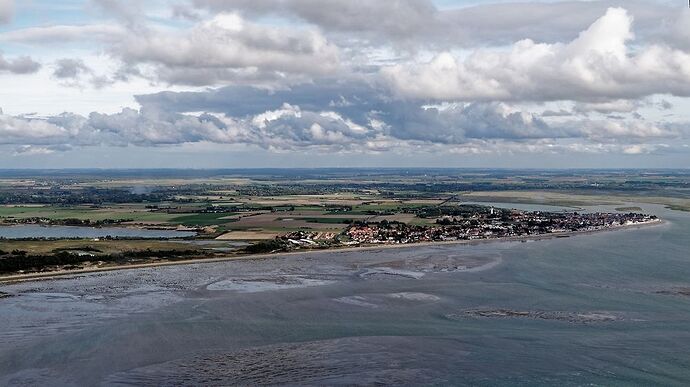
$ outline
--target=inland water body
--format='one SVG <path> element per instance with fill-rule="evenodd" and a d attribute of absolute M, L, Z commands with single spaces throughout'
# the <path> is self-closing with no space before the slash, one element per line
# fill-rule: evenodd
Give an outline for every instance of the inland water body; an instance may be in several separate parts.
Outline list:
<path fill-rule="evenodd" d="M 0 286 L 6 297 L 0 299 L 0 385 L 245 385 L 268 384 L 309 385 L 546 385 L 688 385 L 690 378 L 690 214 L 652 206 L 641 206 L 665 219 L 664 225 L 538 241 L 433 246 L 292 255 L 270 259 L 127 270 Z"/>
<path fill-rule="evenodd" d="M 155 230 L 134 228 L 116 227 L 102 227 L 98 228 L 92 227 L 64 226 L 17 225 L 13 226 L 4 226 L 0 227 L 0 238 L 11 239 L 18 239 L 41 238 L 50 239 L 103 238 L 107 237 L 128 238 L 162 239 L 179 238 L 194 236 L 195 232 L 168 230 Z"/>

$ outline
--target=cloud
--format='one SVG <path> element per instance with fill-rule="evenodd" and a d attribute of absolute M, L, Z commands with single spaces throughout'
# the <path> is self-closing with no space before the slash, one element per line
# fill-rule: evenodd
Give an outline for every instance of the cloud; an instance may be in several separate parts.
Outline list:
<path fill-rule="evenodd" d="M 118 24 L 58 25 L 23 28 L 0 33 L 0 41 L 5 42 L 41 45 L 94 43 L 102 45 L 104 51 L 110 55 L 119 70 L 109 77 L 127 81 L 132 78 L 144 78 L 151 81 L 172 84 L 199 86 L 210 86 L 226 84 L 281 85 L 305 81 L 311 77 L 334 73 L 340 69 L 339 48 L 314 29 L 297 27 L 283 27 L 253 23 L 236 14 L 220 13 L 189 28 L 172 28 L 148 22 L 138 3 L 109 0 L 91 0 L 92 5 L 114 19 Z"/>
<path fill-rule="evenodd" d="M 669 110 L 673 108 L 673 104 L 670 102 L 666 100 L 662 100 L 658 103 L 658 107 L 662 110 Z"/>
<path fill-rule="evenodd" d="M 137 34 L 132 33 L 111 48 L 110 52 L 139 74 L 172 84 L 209 85 L 249 82 L 256 84 L 278 80 L 292 81 L 301 75 L 318 76 L 334 72 L 339 68 L 338 49 L 316 31 L 310 30 L 263 26 L 246 21 L 236 14 L 219 14 L 211 19 L 198 24 L 191 29 L 180 32 L 148 29 Z"/>
<path fill-rule="evenodd" d="M 399 100 L 375 84 L 362 80 L 339 80 L 324 79 L 307 84 L 297 85 L 288 90 L 275 91 L 245 86 L 230 86 L 214 90 L 175 93 L 169 92 L 138 96 L 142 109 L 124 109 L 115 114 L 93 113 L 87 116 L 65 113 L 61 115 L 42 118 L 0 115 L 0 143 L 22 146 L 51 146 L 54 151 L 60 146 L 142 146 L 157 147 L 199 143 L 252 145 L 273 151 L 313 150 L 327 152 L 379 152 L 411 148 L 432 150 L 439 146 L 466 152 L 479 152 L 480 143 L 487 147 L 481 152 L 497 152 L 521 147 L 525 150 L 549 147 L 580 145 L 583 149 L 622 152 L 626 146 L 658 144 L 662 141 L 683 142 L 689 138 L 688 125 L 656 123 L 638 119 L 606 120 L 581 119 L 570 115 L 557 121 L 549 121 L 516 105 L 498 102 L 448 103 L 428 105 L 418 101 Z M 596 149 L 595 144 L 607 145 Z"/>
<path fill-rule="evenodd" d="M 174 4 L 172 8 L 172 15 L 174 18 L 191 21 L 197 22 L 202 20 L 202 16 L 190 6 L 186 4 Z"/>
<path fill-rule="evenodd" d="M 113 18 L 125 23 L 130 29 L 134 29 L 143 23 L 145 18 L 145 14 L 142 7 L 143 3 L 139 1 L 123 0 L 90 0 L 87 4 L 96 10 L 101 12 L 104 16 Z"/>
<path fill-rule="evenodd" d="M 638 144 L 634 145 L 628 146 L 622 148 L 622 153 L 628 155 L 634 155 L 649 154 L 654 153 L 666 148 L 670 148 L 670 146 L 663 144 Z"/>
<path fill-rule="evenodd" d="M 346 32 L 371 33 L 376 33 L 391 37 L 396 36 L 400 38 L 408 36 L 414 31 L 424 30 L 428 22 L 434 19 L 434 15 L 437 11 L 434 5 L 428 0 L 406 0 L 384 1 L 352 0 L 345 1 L 323 0 L 260 0 L 256 1 L 238 0 L 194 0 L 195 5 L 217 11 L 240 11 L 250 15 L 263 15 L 267 14 L 282 15 L 291 15 L 329 30 Z"/>
<path fill-rule="evenodd" d="M 607 7 L 621 2 L 612 1 L 498 4 L 453 9 L 436 7 L 430 0 L 365 1 L 299 0 L 200 0 L 176 3 L 149 16 L 150 5 L 134 1 L 90 0 L 114 24 L 58 25 L 9 30 L 0 34 L 0 41 L 12 43 L 14 58 L 0 57 L 0 72 L 18 74 L 38 71 L 41 65 L 28 57 L 16 57 L 16 48 L 70 43 L 63 59 L 46 56 L 47 69 L 37 75 L 62 86 L 109 85 L 117 82 L 119 87 L 104 90 L 104 99 L 145 85 L 157 91 L 166 83 L 186 92 L 169 91 L 135 96 L 138 108 L 109 108 L 87 114 L 66 113 L 48 116 L 0 114 L 0 146 L 16 155 L 30 156 L 90 147 L 159 147 L 213 146 L 217 149 L 260 148 L 276 152 L 392 152 L 405 155 L 411 152 L 446 152 L 471 155 L 535 152 L 616 153 L 626 155 L 668 152 L 690 142 L 690 126 L 676 114 L 673 122 L 653 121 L 675 109 L 665 98 L 682 107 L 683 101 L 668 96 L 690 96 L 690 47 L 682 34 L 671 35 L 686 13 L 671 14 L 667 6 L 631 0 L 624 9 Z M 80 58 L 84 42 L 104 55 Z"/>
<path fill-rule="evenodd" d="M 0 74 L 4 73 L 19 74 L 28 74 L 37 72 L 41 68 L 41 64 L 35 61 L 27 56 L 23 56 L 17 57 L 13 59 L 6 59 L 0 52 Z"/>
<path fill-rule="evenodd" d="M 570 132 L 578 132 L 583 137 L 598 143 L 612 143 L 616 142 L 621 143 L 636 143 L 658 139 L 676 139 L 687 138 L 690 133 L 686 127 L 642 121 L 638 119 L 628 120 L 615 120 L 606 119 L 602 120 L 573 120 L 561 125 L 565 128 L 569 128 Z"/>
<path fill-rule="evenodd" d="M 384 88 L 364 79 L 342 80 L 325 79 L 307 84 L 297 85 L 285 90 L 272 91 L 245 86 L 234 86 L 198 92 L 167 92 L 137 96 L 137 100 L 141 105 L 182 113 L 204 111 L 241 120 L 259 116 L 268 111 L 281 111 L 286 104 L 299 111 L 303 115 L 299 121 L 292 120 L 290 125 L 280 127 L 284 130 L 309 128 L 314 119 L 304 120 L 306 112 L 325 112 L 334 113 L 369 131 L 370 136 L 385 135 L 394 139 L 449 144 L 462 144 L 474 139 L 502 139 L 518 141 L 571 138 L 604 141 L 625 141 L 629 139 L 654 138 L 660 137 L 673 138 L 684 135 L 685 131 L 667 125 L 650 123 L 636 118 L 614 123 L 598 120 L 576 118 L 573 113 L 565 111 L 539 115 L 506 103 L 492 102 L 481 102 L 426 105 L 421 101 L 398 99 Z M 589 104 L 587 109 L 597 109 L 603 112 L 622 111 L 632 108 L 626 101 L 616 101 L 609 103 Z M 558 121 L 546 121 L 541 117 L 558 117 Z"/>
<path fill-rule="evenodd" d="M 83 128 L 98 133 L 99 139 L 110 145 L 124 146 L 129 145 L 157 146 L 206 141 L 218 143 L 228 143 L 237 142 L 240 133 L 225 122 L 219 121 L 211 117 L 204 115 L 197 117 L 159 111 L 145 108 L 138 111 L 127 108 L 116 114 L 91 113 Z"/>
<path fill-rule="evenodd" d="M 573 110 L 578 113 L 585 114 L 592 112 L 603 113 L 601 114 L 618 113 L 630 113 L 640 108 L 643 104 L 641 100 L 609 100 L 611 101 L 600 102 L 580 103 L 576 103 Z"/>
<path fill-rule="evenodd" d="M 329 0 L 193 0 L 197 7 L 217 12 L 240 12 L 248 16 L 260 17 L 264 16 L 287 17 L 316 25 L 327 33 L 359 38 L 357 44 L 392 45 L 400 47 L 417 49 L 434 48 L 472 47 L 490 45 L 506 45 L 525 38 L 547 42 L 555 42 L 572 39 L 611 7 L 626 7 L 638 21 L 641 35 L 645 38 L 661 37 L 668 29 L 660 26 L 673 24 L 678 13 L 675 7 L 648 1 L 636 0 L 563 1 L 555 2 L 513 2 L 440 9 L 430 0 L 406 0 L 384 1 L 351 0 L 347 1 Z"/>
<path fill-rule="evenodd" d="M 382 70 L 382 74 L 399 94 L 408 98 L 439 100 L 455 100 L 474 101 L 478 100 L 531 101 L 634 99 L 656 94 L 690 95 L 690 54 L 664 45 L 650 45 L 632 48 L 632 17 L 622 8 L 612 8 L 570 43 L 537 43 L 528 39 L 513 44 L 508 50 L 486 49 L 476 50 L 463 59 L 448 52 L 439 54 L 430 62 L 422 64 L 413 63 L 390 66 Z"/>
<path fill-rule="evenodd" d="M 84 61 L 79 59 L 63 58 L 56 61 L 53 76 L 59 79 L 75 79 L 79 78 L 82 74 L 89 74 L 93 72 L 89 67 L 85 65 Z"/>
<path fill-rule="evenodd" d="M 69 140 L 69 131 L 63 127 L 53 124 L 46 120 L 34 119 L 30 119 L 5 115 L 0 112 L 0 143 L 5 144 L 43 144 L 60 143 Z"/>
<path fill-rule="evenodd" d="M 684 8 L 680 10 L 676 10 L 673 17 L 663 19 L 660 30 L 657 33 L 657 38 L 672 46 L 686 50 L 690 50 L 690 30 L 687 29 L 690 24 L 690 8 Z"/>
<path fill-rule="evenodd" d="M 573 112 L 568 111 L 563 109 L 561 109 L 556 111 L 554 110 L 546 110 L 540 115 L 543 117 L 569 117 L 573 115 Z"/>
<path fill-rule="evenodd" d="M 85 84 L 89 84 L 96 89 L 100 89 L 108 85 L 114 84 L 117 80 L 104 75 L 99 75 L 81 59 L 73 58 L 63 58 L 58 60 L 54 63 L 52 76 L 59 81 L 62 86 L 83 88 Z"/>
<path fill-rule="evenodd" d="M 52 154 L 58 151 L 66 151 L 71 150 L 71 147 L 59 146 L 43 146 L 24 145 L 14 149 L 13 156 L 34 156 L 47 155 Z"/>
<path fill-rule="evenodd" d="M 14 0 L 0 0 L 0 24 L 8 23 L 12 18 L 14 11 Z"/>
<path fill-rule="evenodd" d="M 91 41 L 114 42 L 123 38 L 127 32 L 126 28 L 116 25 L 94 24 L 88 25 L 56 25 L 24 28 L 7 31 L 0 34 L 0 41 L 7 42 L 29 43 L 40 44 L 48 44 Z"/>

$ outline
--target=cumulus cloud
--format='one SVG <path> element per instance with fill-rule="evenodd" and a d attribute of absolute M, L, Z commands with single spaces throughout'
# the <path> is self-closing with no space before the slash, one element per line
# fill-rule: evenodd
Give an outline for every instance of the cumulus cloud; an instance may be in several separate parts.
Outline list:
<path fill-rule="evenodd" d="M 210 20 L 205 21 L 186 31 L 176 32 L 149 29 L 139 34 L 130 34 L 112 47 L 111 52 L 129 66 L 146 75 L 147 68 L 139 65 L 147 65 L 151 67 L 150 75 L 163 81 L 176 84 L 199 85 L 212 85 L 225 82 L 229 83 L 247 81 L 258 84 L 263 79 L 278 79 L 303 75 L 318 76 L 335 71 L 339 65 L 338 49 L 315 30 L 269 27 L 249 22 L 235 14 L 218 14 Z"/>
<path fill-rule="evenodd" d="M 46 120 L 40 119 L 30 119 L 5 115 L 0 112 L 0 143 L 5 144 L 45 144 L 58 143 L 69 140 L 69 131 L 63 127 L 53 124 Z"/>
<path fill-rule="evenodd" d="M 227 123 L 220 121 L 211 116 L 203 115 L 198 117 L 165 112 L 145 108 L 140 110 L 124 109 L 120 113 L 110 114 L 93 113 L 89 116 L 85 126 L 86 130 L 98 132 L 100 137 L 111 145 L 123 146 L 132 144 L 153 146 L 178 144 L 204 141 L 220 143 L 228 143 L 237 142 L 241 133 Z"/>
<path fill-rule="evenodd" d="M 636 17 L 642 37 L 651 38 L 658 37 L 673 38 L 667 26 L 674 25 L 678 13 L 675 7 L 643 0 L 607 0 L 543 2 L 515 2 L 488 4 L 457 8 L 440 9 L 430 0 L 404 0 L 382 1 L 352 0 L 347 1 L 331 0 L 193 0 L 197 7 L 217 12 L 227 11 L 243 13 L 250 16 L 266 16 L 291 17 L 317 26 L 328 33 L 346 34 L 362 39 L 357 43 L 388 44 L 411 48 L 448 47 L 473 47 L 479 45 L 506 45 L 525 38 L 548 42 L 556 42 L 573 39 L 579 33 L 612 7 L 625 7 Z"/>
<path fill-rule="evenodd" d="M 37 72 L 41 67 L 40 63 L 37 62 L 27 56 L 22 56 L 11 59 L 6 59 L 0 52 L 0 74 L 4 73 L 21 74 L 28 74 Z"/>
<path fill-rule="evenodd" d="M 238 0 L 223 1 L 219 0 L 195 0 L 196 5 L 218 11 L 240 11 L 250 14 L 267 14 L 292 15 L 329 30 L 349 32 L 374 32 L 390 36 L 405 37 L 410 35 L 412 31 L 421 32 L 427 27 L 427 23 L 433 20 L 437 11 L 434 5 L 429 0 L 405 0 L 383 1 L 353 0 L 346 1 L 324 0 L 260 0 L 256 1 Z"/>
<path fill-rule="evenodd" d="M 460 154 L 515 152 L 613 152 L 629 155 L 663 152 L 690 141 L 690 124 L 647 120 L 649 109 L 673 110 L 669 95 L 690 96 L 690 45 L 685 46 L 683 34 L 670 35 L 686 13 L 670 16 L 669 7 L 632 0 L 626 3 L 627 10 L 606 7 L 623 3 L 615 1 L 498 4 L 441 10 L 429 0 L 366 1 L 305 0 L 198 0 L 174 5 L 168 10 L 179 19 L 169 24 L 144 15 L 142 1 L 91 0 L 91 4 L 115 19 L 111 24 L 33 27 L 0 32 L 0 41 L 36 45 L 90 41 L 114 61 L 107 66 L 93 66 L 99 70 L 117 68 L 113 74 L 99 75 L 79 56 L 55 60 L 43 74 L 62 85 L 80 86 L 87 82 L 99 86 L 141 78 L 158 87 L 162 84 L 210 87 L 135 96 L 140 107 L 122 109 L 116 113 L 64 114 L 39 117 L 0 114 L 0 144 L 18 156 L 44 155 L 80 147 L 107 146 L 169 147 L 190 144 L 244 144 L 274 151 L 372 152 L 417 150 L 432 153 L 441 149 Z M 39 71 L 40 64 L 27 57 L 0 58 L 0 72 L 17 74 Z"/>
<path fill-rule="evenodd" d="M 206 20 L 198 21 L 193 27 L 174 29 L 148 23 L 138 3 L 108 0 L 91 0 L 92 4 L 114 18 L 117 24 L 52 25 L 11 30 L 0 34 L 0 41 L 40 45 L 89 42 L 101 44 L 119 66 L 118 72 L 110 77 L 125 80 L 135 77 L 171 84 L 206 86 L 225 84 L 282 85 L 305 81 L 311 77 L 334 73 L 340 69 L 339 49 L 314 28 L 284 27 L 254 23 L 232 13 L 220 13 Z M 3 65 L 0 61 L 0 71 Z"/>
<path fill-rule="evenodd" d="M 463 58 L 459 58 L 448 52 L 437 55 L 431 62 L 423 64 L 403 64 L 387 67 L 381 71 L 396 91 L 405 97 L 439 100 L 477 100 L 532 101 L 614 99 L 632 99 L 662 93 L 684 96 L 690 95 L 690 54 L 664 45 L 649 45 L 633 49 L 631 45 L 634 35 L 631 29 L 633 20 L 626 10 L 619 8 L 611 8 L 598 20 L 568 44 L 537 43 L 531 40 L 521 40 L 507 50 L 480 49 Z"/>
<path fill-rule="evenodd" d="M 398 99 L 365 80 L 336 81 L 326 80 L 296 86 L 289 90 L 271 91 L 254 87 L 232 86 L 214 90 L 176 93 L 168 92 L 137 97 L 142 109 L 126 109 L 114 114 L 93 113 L 83 116 L 68 113 L 39 119 L 0 115 L 0 143 L 27 146 L 69 146 L 107 145 L 112 146 L 170 146 L 192 143 L 246 144 L 277 151 L 308 149 L 338 151 L 377 152 L 402 147 L 420 147 L 431 149 L 439 145 L 469 152 L 480 144 L 503 149 L 528 149 L 535 144 L 555 146 L 571 140 L 581 144 L 608 144 L 602 149 L 623 151 L 624 147 L 661 141 L 688 139 L 688 127 L 637 120 L 605 120 L 577 119 L 572 115 L 558 122 L 549 122 L 537 114 L 506 103 L 497 102 L 449 103 L 429 105 Z"/>

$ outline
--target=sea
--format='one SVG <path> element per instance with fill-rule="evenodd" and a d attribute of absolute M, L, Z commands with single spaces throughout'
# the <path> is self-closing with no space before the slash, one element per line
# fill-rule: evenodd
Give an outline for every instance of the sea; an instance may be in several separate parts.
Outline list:
<path fill-rule="evenodd" d="M 270 258 L 70 275 L 55 279 L 0 285 L 0 385 L 116 385 L 444 385 L 504 386 L 645 386 L 690 385 L 690 213 L 674 211 L 656 205 L 634 204 L 664 219 L 660 225 L 525 242 L 500 242 L 292 254 Z M 586 209 L 591 211 L 614 210 L 605 206 Z"/>

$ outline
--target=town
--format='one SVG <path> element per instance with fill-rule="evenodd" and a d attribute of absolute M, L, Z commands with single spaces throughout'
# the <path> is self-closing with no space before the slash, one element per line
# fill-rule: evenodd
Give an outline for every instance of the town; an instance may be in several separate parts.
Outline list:
<path fill-rule="evenodd" d="M 514 209 L 505 209 L 481 206 L 455 206 L 437 208 L 441 214 L 432 225 L 418 225 L 386 220 L 378 222 L 356 221 L 340 234 L 331 239 L 323 237 L 322 233 L 299 231 L 287 234 L 276 239 L 285 243 L 283 247 L 293 248 L 302 248 L 327 247 L 336 244 L 349 246 L 387 244 L 409 244 L 425 242 L 462 241 L 547 235 L 566 236 L 572 233 L 597 231 L 660 221 L 656 216 L 637 213 L 600 213 L 523 211 Z"/>

